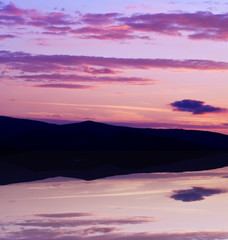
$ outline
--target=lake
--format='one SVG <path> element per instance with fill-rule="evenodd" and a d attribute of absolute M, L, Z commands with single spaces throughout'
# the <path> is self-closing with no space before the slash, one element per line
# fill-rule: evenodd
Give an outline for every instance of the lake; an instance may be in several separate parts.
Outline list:
<path fill-rule="evenodd" d="M 224 168 L 206 171 L 177 173 L 157 173 L 135 174 L 111 177 L 92 181 L 87 181 L 60 177 L 38 181 L 0 186 L 0 240 L 71 240 L 156 240 L 203 240 L 207 239 L 212 240 L 228 239 L 228 167 Z"/>

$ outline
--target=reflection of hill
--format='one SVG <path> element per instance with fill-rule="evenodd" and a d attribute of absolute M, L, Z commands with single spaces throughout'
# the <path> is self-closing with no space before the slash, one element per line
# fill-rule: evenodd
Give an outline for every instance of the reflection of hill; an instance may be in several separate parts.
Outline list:
<path fill-rule="evenodd" d="M 4 117 L 0 117 L 0 157 L 2 168 L 0 183 L 4 183 L 29 180 L 61 175 L 91 179 L 112 175 L 134 172 L 167 171 L 199 170 L 226 166 L 228 162 L 228 136 L 217 133 L 201 131 L 170 129 L 166 130 L 162 129 L 141 129 L 115 126 L 89 121 L 78 123 L 63 125 L 58 125 L 29 120 Z"/>

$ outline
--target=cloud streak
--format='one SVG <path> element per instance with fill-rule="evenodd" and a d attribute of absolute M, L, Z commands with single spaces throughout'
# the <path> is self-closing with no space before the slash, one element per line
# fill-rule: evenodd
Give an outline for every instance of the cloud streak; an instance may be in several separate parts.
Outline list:
<path fill-rule="evenodd" d="M 212 113 L 217 113 L 226 112 L 227 110 L 228 109 L 213 106 L 211 105 L 207 105 L 202 101 L 187 99 L 183 99 L 185 100 L 177 101 L 176 101 L 170 104 L 173 108 L 174 106 L 174 111 L 189 112 L 190 112 L 195 115 L 199 114 Z"/>

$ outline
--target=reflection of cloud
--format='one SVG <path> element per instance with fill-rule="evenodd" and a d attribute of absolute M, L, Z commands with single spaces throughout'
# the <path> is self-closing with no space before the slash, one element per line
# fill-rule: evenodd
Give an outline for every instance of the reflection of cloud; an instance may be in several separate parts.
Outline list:
<path fill-rule="evenodd" d="M 137 216 L 136 217 L 118 218 L 102 218 L 86 219 L 82 219 L 64 220 L 58 221 L 53 219 L 47 220 L 36 220 L 32 219 L 30 220 L 26 220 L 23 222 L 18 222 L 14 224 L 18 226 L 29 227 L 43 227 L 47 228 L 50 227 L 54 228 L 63 227 L 71 227 L 84 226 L 93 225 L 91 226 L 98 225 L 126 225 L 131 224 L 129 225 L 144 224 L 154 222 L 154 218 L 151 217 Z"/>
<path fill-rule="evenodd" d="M 51 84 L 43 84 L 33 85 L 33 87 L 49 88 L 59 88 L 74 89 L 87 89 L 94 88 L 94 87 L 89 85 L 73 84 L 68 84 L 58 83 L 54 84 L 50 83 Z"/>
<path fill-rule="evenodd" d="M 228 232 L 223 231 L 219 232 L 213 231 L 215 232 L 201 232 L 179 233 L 157 233 L 159 234 L 146 232 L 136 233 L 124 232 L 112 233 L 118 229 L 114 227 L 110 228 L 105 228 L 99 227 L 97 228 L 91 228 L 79 230 L 55 229 L 22 229 L 19 231 L 15 231 L 10 233 L 5 237 L 0 240 L 10 240 L 14 239 L 27 240 L 33 239 L 34 240 L 42 240 L 46 239 L 51 240 L 105 240 L 164 240 L 200 240 L 204 239 L 211 240 L 223 240 L 228 238 Z"/>
<path fill-rule="evenodd" d="M 177 101 L 176 101 L 170 104 L 170 105 L 174 107 L 174 111 L 192 112 L 194 114 L 214 113 L 218 113 L 223 112 L 228 110 L 223 108 L 213 106 L 211 105 L 205 105 L 203 101 L 194 100 L 188 99 L 183 99 L 185 100 Z"/>
<path fill-rule="evenodd" d="M 182 190 L 175 190 L 173 195 L 169 196 L 172 198 L 176 200 L 179 200 L 185 202 L 190 202 L 204 200 L 205 198 L 206 197 L 218 194 L 221 194 L 226 192 L 228 192 L 222 189 L 216 188 L 212 189 L 200 187 L 193 187 L 192 189 Z"/>
<path fill-rule="evenodd" d="M 50 218 L 70 218 L 79 217 L 90 216 L 94 216 L 94 213 L 86 212 L 74 212 L 72 213 L 60 213 L 44 214 L 36 214 L 35 216 L 39 217 Z"/>

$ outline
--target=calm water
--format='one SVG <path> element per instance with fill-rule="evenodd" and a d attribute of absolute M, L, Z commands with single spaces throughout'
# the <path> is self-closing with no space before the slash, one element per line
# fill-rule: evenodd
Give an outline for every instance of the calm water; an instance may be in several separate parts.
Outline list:
<path fill-rule="evenodd" d="M 183 240 L 228 239 L 228 168 L 214 170 L 186 173 L 135 174 L 108 178 L 89 182 L 81 180 L 65 178 L 57 178 L 27 183 L 14 184 L 6 186 L 0 186 L 0 240 L 54 240 L 101 240 L 105 239 L 112 240 L 172 240 L 176 239 Z"/>

